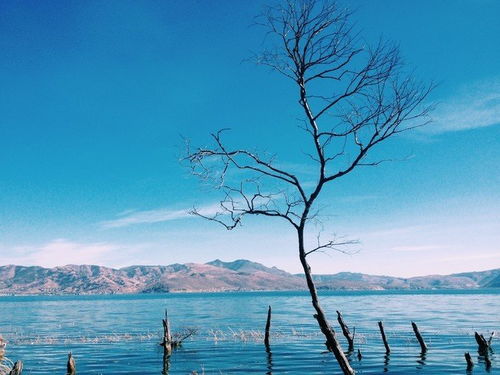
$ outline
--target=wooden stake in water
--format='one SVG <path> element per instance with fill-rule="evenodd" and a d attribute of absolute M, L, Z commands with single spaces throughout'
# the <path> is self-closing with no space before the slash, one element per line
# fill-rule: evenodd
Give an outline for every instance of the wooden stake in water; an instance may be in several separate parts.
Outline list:
<path fill-rule="evenodd" d="M 421 351 L 422 353 L 426 353 L 427 351 L 427 346 L 422 336 L 419 331 L 418 327 L 417 327 L 416 323 L 412 322 L 411 322 L 415 335 L 421 347 Z"/>
<path fill-rule="evenodd" d="M 387 355 L 388 354 L 390 353 L 390 349 L 386 336 L 384 329 L 383 322 L 381 321 L 379 321 L 378 324 L 381 334 L 382 338 L 386 351 Z"/>
<path fill-rule="evenodd" d="M 269 339 L 270 335 L 271 317 L 272 311 L 271 306 L 268 307 L 267 322 L 266 320 L 265 335 L 264 342 L 267 350 L 268 349 L 270 348 L 270 341 Z"/>

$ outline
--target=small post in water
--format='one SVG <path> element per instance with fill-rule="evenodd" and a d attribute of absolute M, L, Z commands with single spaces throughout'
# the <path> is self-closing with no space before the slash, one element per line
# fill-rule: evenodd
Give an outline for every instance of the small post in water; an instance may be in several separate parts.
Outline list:
<path fill-rule="evenodd" d="M 384 329 L 383 322 L 381 321 L 379 321 L 378 324 L 381 334 L 383 342 L 384 345 L 386 350 L 386 354 L 388 354 L 390 353 L 390 349 L 386 336 Z"/>
<path fill-rule="evenodd" d="M 269 341 L 270 334 L 271 318 L 272 310 L 270 305 L 268 308 L 267 320 L 265 330 L 265 335 L 264 342 L 267 350 L 268 349 L 270 348 L 270 339 Z"/>
<path fill-rule="evenodd" d="M 415 322 L 411 322 L 415 335 L 421 347 L 421 351 L 422 353 L 426 353 L 427 351 L 427 346 L 422 336 L 419 331 L 418 327 Z"/>

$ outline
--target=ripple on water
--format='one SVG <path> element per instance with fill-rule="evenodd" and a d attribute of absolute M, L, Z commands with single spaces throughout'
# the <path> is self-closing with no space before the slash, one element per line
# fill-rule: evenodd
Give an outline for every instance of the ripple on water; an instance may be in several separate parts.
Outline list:
<path fill-rule="evenodd" d="M 0 297 L 0 333 L 9 341 L 8 356 L 12 359 L 23 359 L 26 374 L 64 374 L 67 352 L 73 351 L 80 374 L 162 374 L 162 350 L 158 347 L 163 309 L 168 307 L 174 331 L 183 327 L 196 327 L 199 333 L 170 358 L 170 375 L 190 374 L 194 370 L 208 374 L 339 374 L 338 367 L 331 353 L 325 352 L 324 341 L 315 325 L 309 299 L 304 293 L 239 293 L 138 296 L 79 297 Z M 487 373 L 484 358 L 478 355 L 473 335 L 474 329 L 485 333 L 499 329 L 500 293 L 495 290 L 481 293 L 425 293 L 421 294 L 395 293 L 324 293 L 322 302 L 333 323 L 336 309 L 343 311 L 345 320 L 356 327 L 356 345 L 364 356 L 360 362 L 354 352 L 350 357 L 353 366 L 359 374 L 465 374 L 464 351 L 470 351 L 475 363 L 474 374 L 500 374 L 497 357 L 493 352 L 490 356 L 492 368 Z M 272 353 L 266 352 L 262 343 L 262 332 L 269 303 L 273 306 L 272 337 Z M 417 322 L 429 346 L 429 352 L 422 357 L 410 326 L 412 319 Z M 383 320 L 392 350 L 390 356 L 385 355 L 377 325 L 377 320 Z"/>

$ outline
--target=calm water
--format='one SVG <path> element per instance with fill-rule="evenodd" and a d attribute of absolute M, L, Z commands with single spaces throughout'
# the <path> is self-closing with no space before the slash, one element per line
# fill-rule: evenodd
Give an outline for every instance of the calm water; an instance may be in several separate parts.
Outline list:
<path fill-rule="evenodd" d="M 0 297 L 0 333 L 9 342 L 7 356 L 12 359 L 23 359 L 26 374 L 65 374 L 66 353 L 72 351 L 76 359 L 79 374 L 162 374 L 162 352 L 159 347 L 161 324 L 164 309 L 168 307 L 173 332 L 188 327 L 198 328 L 198 334 L 173 354 L 170 360 L 170 375 L 189 374 L 193 371 L 209 374 L 338 374 L 339 370 L 332 354 L 325 352 L 324 339 L 319 335 L 308 296 L 301 292 L 191 294 L 73 297 Z M 335 310 L 341 310 L 347 323 L 356 327 L 356 348 L 360 348 L 363 355 L 361 362 L 352 355 L 352 364 L 359 374 L 465 374 L 464 351 L 470 351 L 475 362 L 473 374 L 500 374 L 500 359 L 494 352 L 490 356 L 492 367 L 487 371 L 482 357 L 478 355 L 473 330 L 486 333 L 500 330 L 500 290 L 483 290 L 471 292 L 428 292 L 424 293 L 370 292 L 335 292 L 322 294 L 322 301 L 332 323 L 337 326 Z M 261 340 L 268 304 L 273 306 L 271 354 L 266 352 Z M 423 358 L 410 326 L 411 319 L 416 321 L 429 346 L 428 354 Z M 377 325 L 377 320 L 383 320 L 392 350 L 391 356 L 386 358 Z M 493 349 L 500 347 L 500 338 L 493 342 Z"/>

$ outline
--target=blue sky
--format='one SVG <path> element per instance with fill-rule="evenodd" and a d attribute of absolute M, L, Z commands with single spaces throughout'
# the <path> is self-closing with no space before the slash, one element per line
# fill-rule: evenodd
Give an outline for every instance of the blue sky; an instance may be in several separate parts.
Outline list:
<path fill-rule="evenodd" d="M 307 159 L 295 151 L 304 138 L 297 127 L 299 114 L 295 87 L 279 75 L 244 60 L 262 48 L 263 30 L 250 25 L 264 2 L 232 1 L 54 1 L 50 2 L 9 0 L 0 2 L 0 263 L 51 266 L 72 263 L 91 263 L 113 266 L 209 261 L 217 257 L 226 260 L 245 258 L 299 272 L 293 232 L 282 223 L 264 219 L 250 220 L 233 233 L 185 214 L 194 205 L 211 210 L 218 196 L 199 185 L 178 162 L 183 143 L 180 134 L 190 138 L 197 144 L 205 144 L 211 131 L 230 126 L 232 143 L 277 152 L 280 162 L 306 177 L 310 171 Z M 416 2 L 359 0 L 346 3 L 357 10 L 354 18 L 369 43 L 381 36 L 400 43 L 402 54 L 419 78 L 440 82 L 430 101 L 439 102 L 431 125 L 386 143 L 378 154 L 403 160 L 360 170 L 328 188 L 320 201 L 325 215 L 325 231 L 361 240 L 355 255 L 321 254 L 311 258 L 314 271 L 324 273 L 347 271 L 406 276 L 500 268 L 500 46 L 499 1 L 424 1 Z"/>

